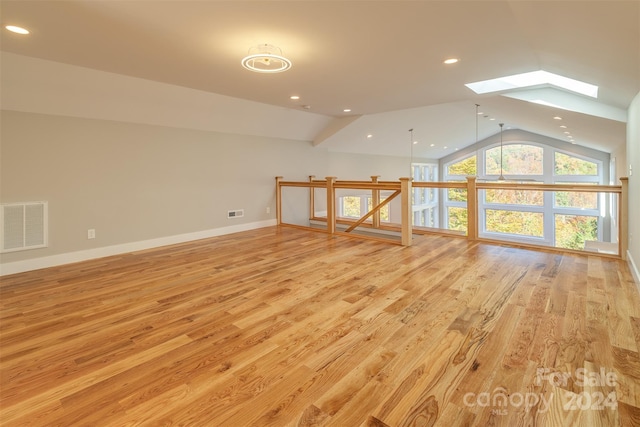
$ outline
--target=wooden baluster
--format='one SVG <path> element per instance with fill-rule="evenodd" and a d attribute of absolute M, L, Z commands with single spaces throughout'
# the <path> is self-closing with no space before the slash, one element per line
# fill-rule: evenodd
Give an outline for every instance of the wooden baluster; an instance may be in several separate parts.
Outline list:
<path fill-rule="evenodd" d="M 372 189 L 372 206 L 375 207 L 380 204 L 380 190 L 376 189 Z M 373 228 L 380 228 L 380 212 L 378 211 L 373 215 L 372 220 Z M 375 175 L 371 177 L 373 183 L 377 183 L 380 176 L 379 175 Z"/>
<path fill-rule="evenodd" d="M 477 199 L 476 176 L 467 176 L 467 208 L 468 214 L 467 235 L 467 239 L 472 240 L 477 240 L 478 236 L 478 212 Z"/>
<path fill-rule="evenodd" d="M 400 178 L 401 184 L 401 244 L 404 246 L 412 246 L 412 202 L 411 197 L 412 185 L 411 187 L 412 178 L 408 177 Z"/>

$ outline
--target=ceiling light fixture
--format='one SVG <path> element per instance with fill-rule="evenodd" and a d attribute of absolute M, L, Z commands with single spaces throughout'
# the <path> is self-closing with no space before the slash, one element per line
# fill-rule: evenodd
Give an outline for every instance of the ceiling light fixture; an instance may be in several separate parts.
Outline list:
<path fill-rule="evenodd" d="M 443 63 L 449 65 L 457 63 L 460 60 L 457 58 L 449 58 L 445 60 L 444 59 Z"/>
<path fill-rule="evenodd" d="M 300 98 L 300 96 L 294 95 L 290 96 L 290 99 L 293 100 L 299 100 Z"/>
<path fill-rule="evenodd" d="M 562 117 L 556 116 L 552 118 L 555 120 L 562 120 Z"/>
<path fill-rule="evenodd" d="M 25 35 L 30 33 L 29 30 L 26 29 L 22 27 L 10 25 L 8 25 L 4 27 L 9 31 L 19 34 Z"/>
<path fill-rule="evenodd" d="M 280 48 L 267 44 L 262 44 L 249 49 L 249 55 L 242 59 L 242 66 L 251 71 L 262 73 L 276 73 L 285 71 L 292 67 L 292 62 L 283 56 Z"/>
<path fill-rule="evenodd" d="M 347 108 L 342 111 L 346 113 L 351 112 L 351 110 L 352 109 Z"/>

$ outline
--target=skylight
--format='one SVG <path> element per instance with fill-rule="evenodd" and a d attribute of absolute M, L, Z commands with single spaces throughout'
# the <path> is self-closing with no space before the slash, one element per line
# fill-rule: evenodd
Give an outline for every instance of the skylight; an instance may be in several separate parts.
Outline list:
<path fill-rule="evenodd" d="M 479 94 L 510 90 L 542 85 L 550 85 L 597 99 L 598 87 L 594 85 L 552 73 L 542 70 L 538 71 L 530 72 L 488 80 L 465 84 L 470 89 Z"/>

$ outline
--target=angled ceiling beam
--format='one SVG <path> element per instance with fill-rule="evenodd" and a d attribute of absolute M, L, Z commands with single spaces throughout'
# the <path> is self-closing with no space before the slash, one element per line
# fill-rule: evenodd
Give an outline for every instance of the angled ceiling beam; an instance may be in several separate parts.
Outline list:
<path fill-rule="evenodd" d="M 362 117 L 362 115 L 355 115 L 351 116 L 336 118 L 329 123 L 322 131 L 320 131 L 313 141 L 313 146 L 318 146 L 329 138 L 356 121 Z"/>

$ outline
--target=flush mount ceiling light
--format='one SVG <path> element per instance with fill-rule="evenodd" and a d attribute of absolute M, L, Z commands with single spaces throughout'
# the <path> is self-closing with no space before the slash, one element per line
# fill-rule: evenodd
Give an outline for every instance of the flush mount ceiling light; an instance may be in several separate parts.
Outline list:
<path fill-rule="evenodd" d="M 249 49 L 249 55 L 242 59 L 242 66 L 251 71 L 262 73 L 276 73 L 288 70 L 292 65 L 291 61 L 283 56 L 280 48 L 267 44 L 262 44 Z"/>

